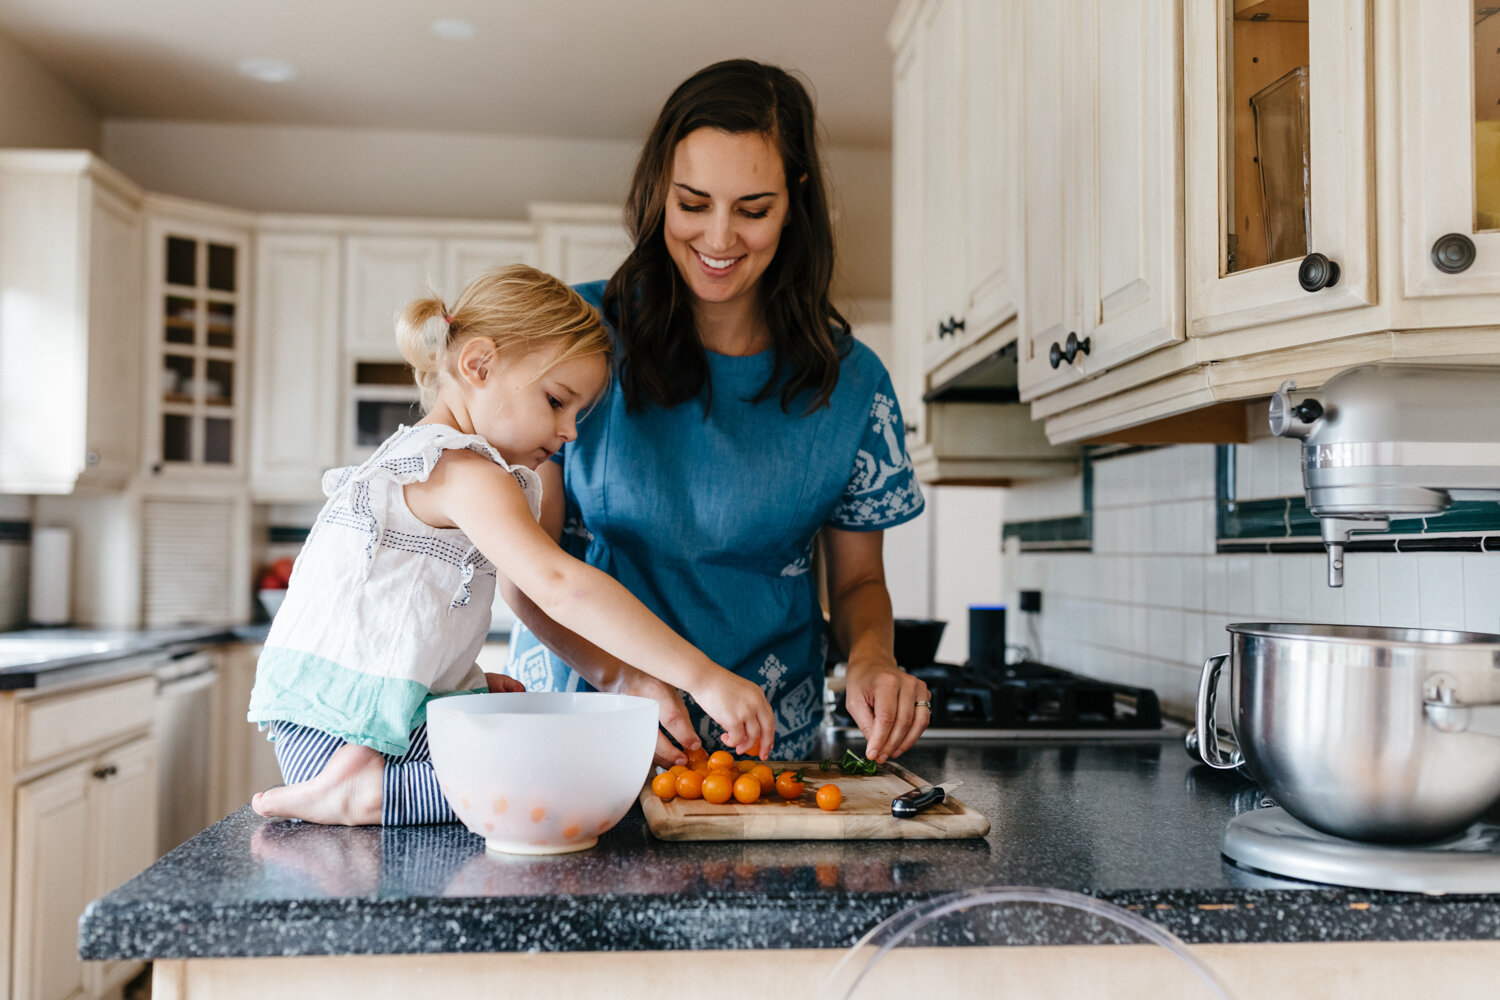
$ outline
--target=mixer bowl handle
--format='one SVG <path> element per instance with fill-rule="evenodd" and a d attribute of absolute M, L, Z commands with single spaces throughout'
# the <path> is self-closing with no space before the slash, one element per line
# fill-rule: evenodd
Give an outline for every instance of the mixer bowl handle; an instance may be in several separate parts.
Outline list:
<path fill-rule="evenodd" d="M 1470 732 L 1500 738 L 1500 704 L 1464 702 L 1457 688 L 1457 680 L 1447 673 L 1437 673 L 1425 678 L 1423 686 L 1424 713 L 1428 723 L 1444 733 Z"/>
<path fill-rule="evenodd" d="M 1204 664 L 1199 686 L 1196 705 L 1196 727 L 1194 731 L 1197 753 L 1202 762 L 1213 768 L 1225 770 L 1237 768 L 1243 763 L 1243 755 L 1237 746 L 1226 755 L 1221 748 L 1215 718 L 1218 682 L 1223 666 L 1229 659 L 1229 654 L 1219 654 L 1208 658 Z"/>

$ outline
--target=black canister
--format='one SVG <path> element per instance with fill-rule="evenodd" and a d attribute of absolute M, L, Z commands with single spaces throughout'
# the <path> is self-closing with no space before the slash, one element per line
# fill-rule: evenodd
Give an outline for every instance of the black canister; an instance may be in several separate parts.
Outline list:
<path fill-rule="evenodd" d="M 971 605 L 968 610 L 969 638 L 969 664 L 996 667 L 1004 666 L 1006 641 L 1005 626 L 1005 605 Z"/>

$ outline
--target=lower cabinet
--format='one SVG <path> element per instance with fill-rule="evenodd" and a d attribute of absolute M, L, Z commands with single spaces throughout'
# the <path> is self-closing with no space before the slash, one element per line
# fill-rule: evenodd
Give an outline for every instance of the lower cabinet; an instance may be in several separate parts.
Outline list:
<path fill-rule="evenodd" d="M 272 745 L 256 724 L 245 721 L 261 645 L 240 644 L 220 647 L 217 651 L 220 680 L 216 690 L 217 704 L 216 776 L 214 797 L 217 817 L 226 816 L 247 804 L 255 793 L 283 783 Z"/>
<path fill-rule="evenodd" d="M 13 753 L 0 755 L 10 766 L 0 769 L 7 807 L 0 843 L 11 847 L 0 856 L 0 886 L 8 886 L 9 906 L 0 922 L 0 981 L 14 1000 L 57 1000 L 102 997 L 112 993 L 141 970 L 141 962 L 82 962 L 78 955 L 78 919 L 88 903 L 128 880 L 156 860 L 157 802 L 157 745 L 151 729 L 156 680 L 151 675 L 54 694 L 7 693 L 0 700 L 0 738 L 6 738 Z"/>

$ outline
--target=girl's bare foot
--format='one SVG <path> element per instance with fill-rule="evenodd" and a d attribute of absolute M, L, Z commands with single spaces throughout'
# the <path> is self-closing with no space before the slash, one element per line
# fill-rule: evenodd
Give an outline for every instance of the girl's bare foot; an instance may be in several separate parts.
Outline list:
<path fill-rule="evenodd" d="M 384 759 L 381 753 L 371 748 L 347 743 L 334 753 L 320 773 L 314 778 L 288 786 L 277 787 L 254 795 L 251 803 L 256 812 L 269 818 L 293 818 L 326 825 L 374 825 L 380 823 L 382 812 Z"/>

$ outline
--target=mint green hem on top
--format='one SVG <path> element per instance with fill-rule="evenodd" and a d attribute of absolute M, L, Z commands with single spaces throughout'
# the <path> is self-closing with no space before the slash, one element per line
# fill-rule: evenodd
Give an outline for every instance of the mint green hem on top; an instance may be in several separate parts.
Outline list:
<path fill-rule="evenodd" d="M 426 720 L 426 702 L 432 696 L 426 686 L 414 680 L 367 674 L 314 654 L 282 647 L 265 647 L 260 655 L 247 720 L 256 723 L 284 721 L 320 730 L 352 743 L 367 746 L 389 755 L 400 756 L 408 751 L 411 731 Z"/>

